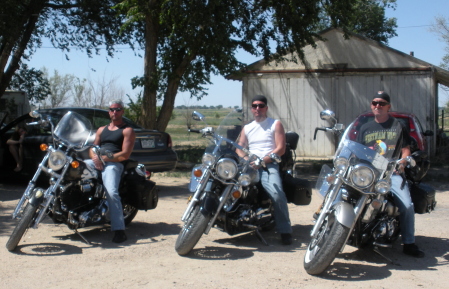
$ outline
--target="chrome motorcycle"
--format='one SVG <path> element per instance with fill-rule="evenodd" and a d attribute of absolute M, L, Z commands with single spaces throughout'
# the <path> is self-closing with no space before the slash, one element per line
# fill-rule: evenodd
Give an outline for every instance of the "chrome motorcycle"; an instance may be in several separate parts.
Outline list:
<path fill-rule="evenodd" d="M 400 160 L 400 149 L 389 160 L 376 151 L 355 141 L 360 128 L 356 123 L 352 123 L 345 131 L 341 138 L 333 160 L 333 169 L 326 165 L 323 166 L 316 184 L 316 190 L 324 199 L 321 207 L 314 217 L 316 221 L 311 233 L 311 240 L 306 250 L 304 261 L 304 268 L 310 275 L 316 275 L 324 272 L 347 244 L 358 248 L 369 245 L 373 246 L 375 252 L 388 259 L 379 251 L 379 247 L 391 247 L 400 234 L 399 211 L 393 200 L 391 189 L 391 176 L 398 171 L 399 162 L 406 161 L 408 172 L 415 171 L 417 167 L 415 158 L 423 157 L 423 154 L 415 154 Z M 434 199 L 435 191 L 430 187 L 417 185 L 427 171 L 424 166 L 424 171 L 415 174 L 416 178 L 411 178 L 409 173 L 409 179 L 402 173 L 403 181 L 402 185 L 410 185 L 413 200 L 413 194 L 418 192 L 431 197 L 425 200 L 425 211 L 429 212 L 434 209 L 436 203 Z M 335 121 L 335 114 L 331 111 L 324 111 L 320 114 L 322 119 Z M 335 129 L 321 129 L 327 131 L 340 133 L 344 127 L 340 124 L 334 124 Z M 433 201 L 431 196 L 433 190 Z"/>
<path fill-rule="evenodd" d="M 193 249 L 203 234 L 208 234 L 212 227 L 216 227 L 231 235 L 247 232 L 255 231 L 257 236 L 264 244 L 269 245 L 259 231 L 272 229 L 274 225 L 273 210 L 271 201 L 268 195 L 257 181 L 257 171 L 252 167 L 252 163 L 258 166 L 265 166 L 264 161 L 235 142 L 241 130 L 241 111 L 233 111 L 223 120 L 217 130 L 209 126 L 199 130 L 189 129 L 189 131 L 199 133 L 211 140 L 211 145 L 207 147 L 202 158 L 202 164 L 193 168 L 189 189 L 192 194 L 187 207 L 181 219 L 184 223 L 175 245 L 175 249 L 179 255 L 186 255 Z M 294 161 L 293 156 L 299 137 L 295 132 L 287 132 L 287 152 L 280 158 L 273 154 L 272 159 L 280 164 L 280 172 L 288 202 L 298 205 L 308 205 L 311 200 L 311 191 L 308 181 L 299 179 L 294 177 Z M 201 113 L 193 112 L 192 119 L 205 121 L 205 117 Z M 235 151 L 236 148 L 243 150 L 249 159 L 240 158 Z"/>
<path fill-rule="evenodd" d="M 89 243 L 77 229 L 89 226 L 109 223 L 109 208 L 101 178 L 101 174 L 87 169 L 82 157 L 88 155 L 87 150 L 92 146 L 88 144 L 94 135 L 91 124 L 85 117 L 77 113 L 69 111 L 64 115 L 55 127 L 50 116 L 41 115 L 35 111 L 29 114 L 38 120 L 27 125 L 39 125 L 45 128 L 51 127 L 53 144 L 41 144 L 40 149 L 47 152 L 14 210 L 12 217 L 19 220 L 5 247 L 12 252 L 17 246 L 28 228 L 36 229 L 45 216 L 49 216 L 55 224 L 65 223 L 69 228 L 74 230 L 85 242 Z M 119 190 L 122 201 L 125 225 L 129 224 L 140 210 L 156 209 L 158 198 L 158 193 L 154 182 L 147 179 L 144 165 L 128 159 L 124 163 L 124 170 L 121 178 Z M 38 187 L 44 179 L 47 183 L 46 188 Z M 94 151 L 100 156 L 100 151 L 98 147 L 94 147 Z"/>

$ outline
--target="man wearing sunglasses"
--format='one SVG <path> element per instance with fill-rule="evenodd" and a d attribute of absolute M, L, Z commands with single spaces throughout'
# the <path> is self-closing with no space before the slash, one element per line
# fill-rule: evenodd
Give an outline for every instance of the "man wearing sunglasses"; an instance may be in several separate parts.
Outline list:
<path fill-rule="evenodd" d="M 103 184 L 105 189 L 110 210 L 111 230 L 115 232 L 112 242 L 119 243 L 126 241 L 127 237 L 125 231 L 124 216 L 118 189 L 121 177 L 124 167 L 121 162 L 127 160 L 130 156 L 133 149 L 136 136 L 134 130 L 125 123 L 123 119 L 124 109 L 124 103 L 120 100 L 116 100 L 111 102 L 109 109 L 109 114 L 111 123 L 98 129 L 95 137 L 94 146 L 100 146 L 101 161 L 92 149 L 88 152 L 92 160 L 87 160 L 86 164 L 100 171 L 102 175 Z"/>
<path fill-rule="evenodd" d="M 292 232 L 288 209 L 286 196 L 283 190 L 282 183 L 279 172 L 279 165 L 271 159 L 271 155 L 275 154 L 281 157 L 284 153 L 286 148 L 286 143 L 284 127 L 280 121 L 267 117 L 267 97 L 260 95 L 256 95 L 252 100 L 251 110 L 255 120 L 244 126 L 240 135 L 239 144 L 243 147 L 248 148 L 253 153 L 262 158 L 266 165 L 266 168 L 258 168 L 261 184 L 268 193 L 273 203 L 274 209 L 274 217 L 277 230 L 281 235 L 282 244 L 289 245 L 292 243 Z M 244 151 L 236 150 L 240 157 L 246 157 Z"/>
<path fill-rule="evenodd" d="M 396 134 L 402 134 L 401 159 L 411 155 L 410 146 L 410 136 L 406 128 L 396 119 L 388 114 L 391 107 L 389 95 L 383 91 L 379 91 L 374 97 L 371 103 L 371 109 L 374 114 L 374 120 L 363 125 L 357 138 L 357 142 L 361 143 L 377 151 L 382 154 L 387 158 L 391 157 L 396 149 L 395 144 L 389 143 L 388 136 Z M 424 257 L 424 252 L 419 249 L 415 244 L 415 238 L 414 233 L 415 229 L 414 208 L 411 198 L 408 186 L 406 185 L 401 189 L 403 180 L 401 176 L 396 174 L 392 176 L 391 180 L 392 184 L 392 191 L 396 205 L 399 207 L 402 240 L 404 245 L 403 252 L 408 255 L 419 258 Z M 398 169 L 404 171 L 404 164 Z"/>

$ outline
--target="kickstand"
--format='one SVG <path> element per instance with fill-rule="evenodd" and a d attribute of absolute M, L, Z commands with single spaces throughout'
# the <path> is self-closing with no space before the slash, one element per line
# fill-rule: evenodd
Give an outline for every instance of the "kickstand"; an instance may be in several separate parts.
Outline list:
<path fill-rule="evenodd" d="M 267 242 L 258 229 L 255 230 L 257 238 L 261 241 L 264 245 L 269 246 L 268 242 Z"/>
<path fill-rule="evenodd" d="M 91 244 L 79 231 L 76 230 L 78 229 L 74 229 L 75 233 L 79 235 L 88 245 L 92 245 Z"/>
<path fill-rule="evenodd" d="M 393 265 L 401 266 L 400 265 L 399 263 L 396 263 L 391 259 L 386 256 L 382 253 L 380 251 L 378 246 L 374 246 L 374 247 L 373 251 L 378 254 L 389 262 Z"/>

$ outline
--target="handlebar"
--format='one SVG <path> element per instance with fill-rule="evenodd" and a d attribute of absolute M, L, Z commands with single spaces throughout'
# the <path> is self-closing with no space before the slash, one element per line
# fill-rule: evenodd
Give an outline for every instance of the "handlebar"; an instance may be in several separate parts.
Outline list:
<path fill-rule="evenodd" d="M 316 140 L 316 137 L 317 131 L 321 130 L 322 131 L 331 131 L 334 129 L 330 127 L 317 127 L 315 130 L 314 134 L 314 138 L 312 139 Z"/>
<path fill-rule="evenodd" d="M 193 129 L 188 129 L 189 132 L 200 133 L 201 133 L 201 130 Z"/>

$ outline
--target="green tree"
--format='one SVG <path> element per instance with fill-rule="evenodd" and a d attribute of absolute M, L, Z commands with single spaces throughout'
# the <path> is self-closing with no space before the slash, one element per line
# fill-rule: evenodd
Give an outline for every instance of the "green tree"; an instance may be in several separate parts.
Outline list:
<path fill-rule="evenodd" d="M 341 27 L 346 31 L 352 31 L 356 28 L 368 35 L 368 26 L 355 26 L 360 21 L 366 21 L 368 17 L 361 17 L 363 13 L 357 13 L 356 9 L 366 8 L 363 2 L 377 3 L 383 13 L 381 3 L 394 3 L 394 1 L 334 0 L 244 0 L 235 1 L 211 0 L 207 1 L 199 0 L 125 0 L 115 7 L 127 16 L 126 29 L 131 24 L 143 29 L 140 33 L 139 43 L 144 50 L 144 75 L 133 79 L 132 83 L 134 87 L 143 86 L 142 115 L 145 127 L 165 131 L 172 112 L 177 92 L 188 92 L 199 100 L 207 94 L 202 86 L 210 84 L 210 75 L 215 74 L 226 75 L 244 68 L 245 64 L 240 62 L 236 57 L 237 50 L 243 50 L 253 55 L 267 59 L 282 60 L 284 55 L 295 50 L 301 60 L 304 56 L 301 48 L 309 44 L 314 46 L 316 39 L 321 39 L 317 33 L 325 20 L 327 27 Z M 157 100 L 163 100 L 159 115 L 156 108 Z M 379 25 L 379 21 L 371 21 L 370 25 Z M 376 33 L 385 33 L 380 30 Z"/>
<path fill-rule="evenodd" d="M 439 36 L 440 40 L 444 42 L 446 46 L 445 49 L 446 54 L 444 55 L 442 60 L 441 67 L 446 68 L 444 69 L 449 69 L 449 17 L 447 17 L 439 16 L 435 18 L 435 24 L 434 22 L 431 28 L 431 31 L 435 33 Z"/>
<path fill-rule="evenodd" d="M 388 44 L 388 39 L 397 36 L 396 31 L 397 25 L 396 18 L 386 18 L 385 13 L 385 9 L 395 9 L 397 5 L 395 0 L 354 0 L 352 15 L 345 20 L 347 20 L 346 29 L 349 31 L 362 35 L 366 37 L 385 44 Z M 322 17 L 321 23 L 319 27 L 320 29 L 324 29 L 332 27 L 337 27 L 342 26 L 338 22 L 333 24 L 326 13 L 328 11 L 323 11 L 324 15 Z"/>
<path fill-rule="evenodd" d="M 86 52 L 90 56 L 94 53 L 99 53 L 99 47 L 105 48 L 109 57 L 113 56 L 115 44 L 128 43 L 132 46 L 132 35 L 128 33 L 119 33 L 123 18 L 118 16 L 116 11 L 110 8 L 120 0 L 4 0 L 0 6 L 0 96 L 2 95 L 24 60 L 28 60 L 36 50 L 41 46 L 43 39 L 48 39 L 54 46 L 66 52 L 70 52 L 71 47 L 75 47 Z"/>
<path fill-rule="evenodd" d="M 43 71 L 37 70 L 33 68 L 28 68 L 27 64 L 23 64 L 17 72 L 13 76 L 8 86 L 9 89 L 14 90 L 25 91 L 31 103 L 36 103 L 44 99 L 51 94 L 50 84 Z"/>

